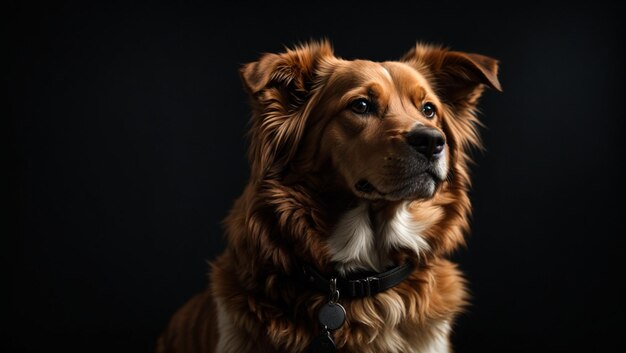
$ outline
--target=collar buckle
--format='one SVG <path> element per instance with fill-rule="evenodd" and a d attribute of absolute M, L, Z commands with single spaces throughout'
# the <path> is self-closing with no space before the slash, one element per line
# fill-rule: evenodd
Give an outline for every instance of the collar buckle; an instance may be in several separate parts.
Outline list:
<path fill-rule="evenodd" d="M 380 282 L 378 277 L 371 276 L 363 279 L 349 281 L 350 285 L 350 289 L 352 296 L 357 297 L 372 296 L 372 294 L 377 294 L 380 290 Z"/>

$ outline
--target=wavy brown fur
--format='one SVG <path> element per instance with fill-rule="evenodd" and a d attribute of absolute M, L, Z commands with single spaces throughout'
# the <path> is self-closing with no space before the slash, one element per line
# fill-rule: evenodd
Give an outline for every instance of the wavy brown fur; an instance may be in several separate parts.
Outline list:
<path fill-rule="evenodd" d="M 217 324 L 218 310 L 226 312 L 232 319 L 240 352 L 306 352 L 311 339 L 319 333 L 316 316 L 318 308 L 327 301 L 327 294 L 315 292 L 300 284 L 298 264 L 305 260 L 327 274 L 334 271 L 326 241 L 341 214 L 354 205 L 357 199 L 343 181 L 339 180 L 330 161 L 324 158 L 318 142 L 327 124 L 324 118 L 330 95 L 326 89 L 336 70 L 340 70 L 347 61 L 336 58 L 328 42 L 311 42 L 279 54 L 264 54 L 259 61 L 246 65 L 240 73 L 252 100 L 253 115 L 250 136 L 250 159 L 252 170 L 250 181 L 225 221 L 228 244 L 223 254 L 212 264 L 209 289 L 190 301 L 176 313 L 157 345 L 157 352 L 215 352 L 220 333 Z M 475 109 L 484 85 L 499 90 L 496 61 L 480 55 L 455 52 L 442 48 L 418 44 L 400 60 L 424 76 L 433 86 L 441 100 L 443 109 L 440 127 L 448 140 L 450 173 L 432 199 L 414 201 L 410 208 L 415 220 L 426 225 L 424 236 L 432 249 L 421 260 L 422 265 L 406 280 L 394 288 L 372 297 L 358 299 L 342 298 L 341 302 L 347 310 L 348 322 L 332 335 L 341 352 L 406 352 L 415 347 L 406 346 L 411 342 L 418 342 L 433 334 L 432 323 L 452 320 L 465 304 L 464 282 L 455 266 L 442 257 L 462 244 L 469 227 L 470 202 L 467 193 L 470 183 L 468 171 L 469 149 L 480 146 Z M 398 202 L 377 202 L 381 209 L 393 212 Z M 400 251 L 391 257 L 403 262 L 410 254 Z"/>

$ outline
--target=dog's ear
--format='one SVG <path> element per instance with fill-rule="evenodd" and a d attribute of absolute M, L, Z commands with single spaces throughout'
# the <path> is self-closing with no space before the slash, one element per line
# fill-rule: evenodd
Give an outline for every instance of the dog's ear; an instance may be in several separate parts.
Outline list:
<path fill-rule="evenodd" d="M 450 51 L 444 48 L 425 45 L 419 43 L 400 59 L 410 64 L 420 71 L 431 75 L 434 80 L 437 92 L 443 99 L 454 106 L 463 105 L 475 106 L 484 88 L 482 87 L 487 86 L 498 91 L 502 91 L 498 78 L 498 60 L 479 54 Z"/>
<path fill-rule="evenodd" d="M 295 154 L 303 134 L 311 103 L 311 92 L 317 80 L 316 70 L 322 61 L 334 58 L 332 48 L 327 41 L 305 44 L 278 54 L 265 54 L 257 61 L 244 65 L 240 71 L 242 81 L 252 100 L 253 114 L 250 135 L 250 148 L 249 155 L 253 176 L 260 178 L 280 173 Z"/>

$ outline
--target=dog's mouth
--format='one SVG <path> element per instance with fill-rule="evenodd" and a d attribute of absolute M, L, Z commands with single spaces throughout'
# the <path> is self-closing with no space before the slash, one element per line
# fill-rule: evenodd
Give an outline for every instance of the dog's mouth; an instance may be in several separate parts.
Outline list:
<path fill-rule="evenodd" d="M 370 194 L 375 192 L 380 193 L 370 182 L 365 179 L 360 179 L 354 186 L 356 190 L 362 192 L 366 194 Z"/>
<path fill-rule="evenodd" d="M 427 199 L 433 197 L 443 180 L 438 174 L 429 170 L 427 170 L 417 175 L 402 179 L 396 180 L 391 184 L 395 186 L 386 188 L 379 186 L 375 186 L 369 179 L 360 179 L 354 184 L 354 188 L 359 196 L 368 199 L 406 200 Z"/>

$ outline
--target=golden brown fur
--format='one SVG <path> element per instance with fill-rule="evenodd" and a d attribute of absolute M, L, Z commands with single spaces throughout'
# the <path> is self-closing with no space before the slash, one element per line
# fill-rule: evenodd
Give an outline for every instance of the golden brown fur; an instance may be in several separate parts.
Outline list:
<path fill-rule="evenodd" d="M 358 202 L 367 202 L 371 210 L 383 218 L 393 215 L 403 202 L 409 201 L 411 217 L 424 228 L 422 236 L 430 248 L 419 258 L 421 265 L 402 283 L 373 297 L 357 298 L 342 297 L 340 301 L 347 311 L 347 323 L 332 335 L 340 352 L 403 352 L 444 351 L 424 346 L 436 336 L 441 325 L 449 325 L 465 303 L 464 282 L 455 266 L 443 258 L 461 244 L 468 229 L 469 201 L 468 149 L 479 146 L 475 108 L 485 85 L 499 90 L 496 61 L 480 55 L 455 52 L 442 48 L 418 44 L 398 62 L 347 61 L 335 57 L 329 43 L 312 42 L 279 54 L 264 54 L 259 61 L 246 65 L 241 72 L 243 82 L 251 97 L 253 112 L 250 140 L 251 177 L 248 184 L 225 221 L 228 244 L 223 254 L 211 265 L 210 288 L 190 301 L 176 313 L 157 345 L 157 352 L 217 352 L 220 339 L 222 352 L 307 352 L 310 340 L 318 334 L 317 309 L 327 301 L 327 294 L 311 290 L 299 282 L 300 263 L 307 262 L 326 274 L 334 273 L 341 264 L 334 263 L 327 242 L 341 216 Z M 407 149 L 404 145 L 404 136 L 416 123 L 435 128 L 445 134 L 448 174 L 437 185 L 432 195 L 411 185 L 397 192 L 393 190 L 400 181 L 413 180 L 414 176 L 402 176 Z M 374 99 L 381 110 L 364 119 L 345 108 L 358 96 Z M 416 254 L 406 249 L 396 249 L 383 256 L 395 264 L 415 258 Z M 429 121 L 418 109 L 426 99 L 437 107 L 437 116 Z M 376 192 L 365 193 L 353 186 L 364 177 L 376 185 Z M 398 172 L 389 177 L 388 169 Z M 447 333 L 440 334 L 447 341 Z"/>

